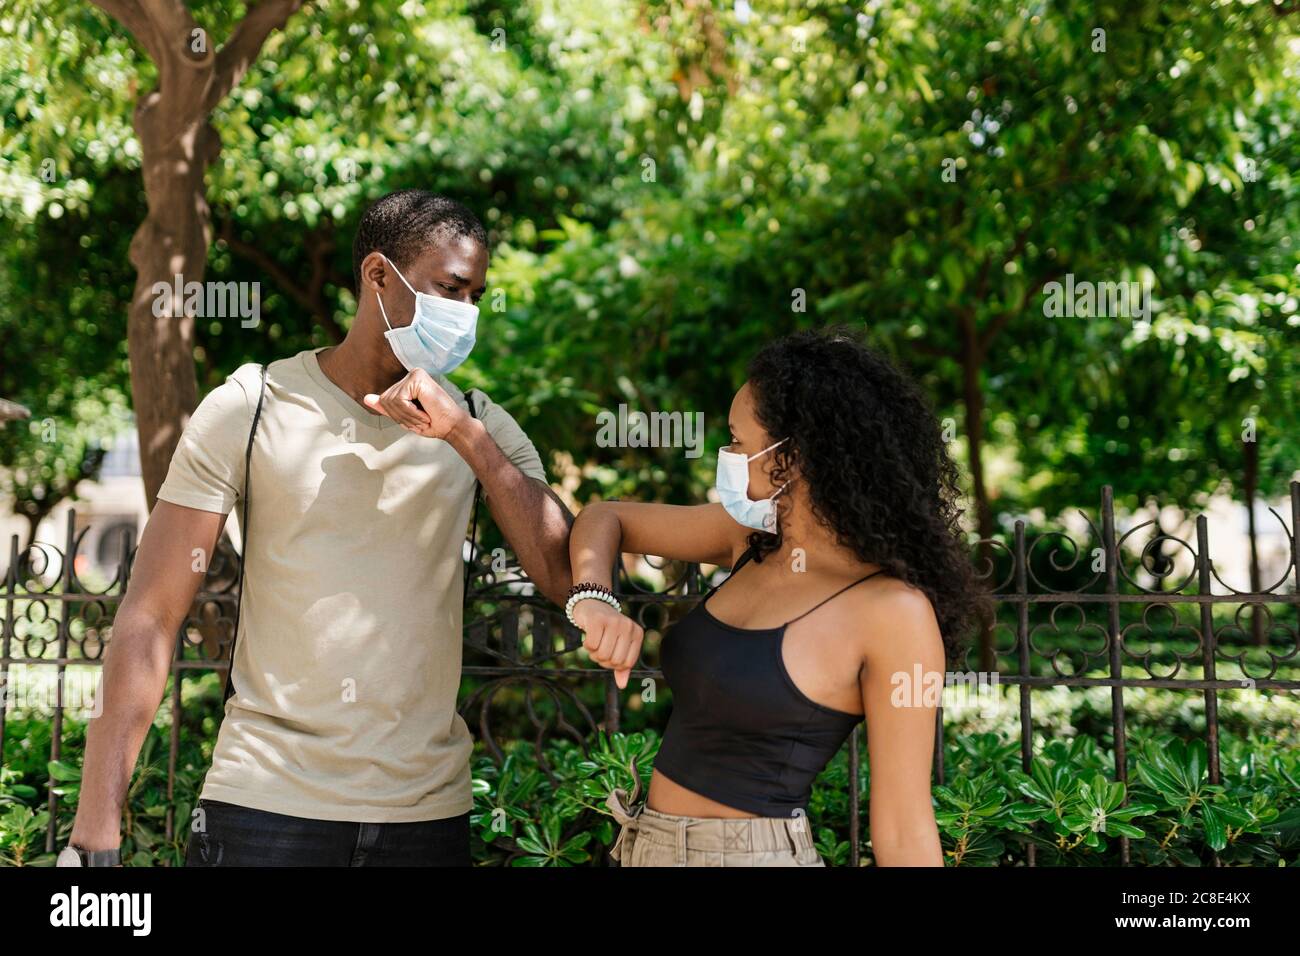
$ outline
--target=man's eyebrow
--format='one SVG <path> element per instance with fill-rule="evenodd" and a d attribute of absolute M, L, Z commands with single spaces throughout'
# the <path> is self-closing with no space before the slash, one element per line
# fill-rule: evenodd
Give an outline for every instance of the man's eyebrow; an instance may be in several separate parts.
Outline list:
<path fill-rule="evenodd" d="M 470 280 L 469 278 L 454 272 L 449 272 L 450 276 L 457 282 L 461 284 L 468 284 Z"/>

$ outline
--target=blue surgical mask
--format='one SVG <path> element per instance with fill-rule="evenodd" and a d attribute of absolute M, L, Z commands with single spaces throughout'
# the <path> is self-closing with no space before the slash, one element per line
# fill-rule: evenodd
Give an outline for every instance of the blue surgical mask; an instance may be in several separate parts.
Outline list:
<path fill-rule="evenodd" d="M 389 322 L 381 297 L 377 296 L 382 314 L 388 329 L 384 335 L 397 358 L 408 371 L 421 368 L 433 375 L 447 373 L 464 362 L 475 345 L 478 306 L 439 296 L 416 291 L 385 255 L 387 261 L 416 298 L 413 321 L 407 326 L 394 329 Z"/>
<path fill-rule="evenodd" d="M 749 457 L 725 448 L 719 449 L 715 485 L 721 503 L 730 516 L 743 526 L 775 534 L 777 527 L 777 519 L 774 498 L 784 490 L 785 485 L 768 498 L 756 501 L 749 498 L 749 462 L 765 454 L 789 439 L 784 439 Z"/>

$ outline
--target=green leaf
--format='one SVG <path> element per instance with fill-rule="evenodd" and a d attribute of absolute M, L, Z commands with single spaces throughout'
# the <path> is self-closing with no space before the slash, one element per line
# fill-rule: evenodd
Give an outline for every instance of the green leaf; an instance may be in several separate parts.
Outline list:
<path fill-rule="evenodd" d="M 47 765 L 50 777 L 54 780 L 69 782 L 81 781 L 81 772 L 79 768 L 57 761 L 51 760 Z"/>
<path fill-rule="evenodd" d="M 1209 803 L 1203 803 L 1200 807 L 1201 816 L 1205 831 L 1207 844 L 1216 851 L 1224 849 L 1226 845 L 1226 828 L 1223 818 L 1217 810 Z"/>

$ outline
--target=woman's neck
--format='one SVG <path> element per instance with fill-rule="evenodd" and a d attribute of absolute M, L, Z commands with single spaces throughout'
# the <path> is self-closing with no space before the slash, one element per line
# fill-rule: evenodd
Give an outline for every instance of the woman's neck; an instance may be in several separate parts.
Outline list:
<path fill-rule="evenodd" d="M 799 572 L 837 576 L 863 574 L 875 569 L 875 565 L 865 564 L 853 550 L 839 543 L 832 532 L 814 518 L 805 500 L 793 499 L 789 504 L 786 514 L 780 516 L 782 536 L 781 545 L 776 551 L 766 556 L 764 561 L 772 561 Z"/>

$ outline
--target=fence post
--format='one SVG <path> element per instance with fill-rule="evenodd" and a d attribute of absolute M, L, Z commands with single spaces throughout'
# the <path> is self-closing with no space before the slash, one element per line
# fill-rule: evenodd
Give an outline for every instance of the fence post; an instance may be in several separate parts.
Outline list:
<path fill-rule="evenodd" d="M 1291 506 L 1292 520 L 1291 533 L 1292 555 L 1292 567 L 1296 593 L 1300 596 L 1300 481 L 1292 481 L 1291 486 Z"/>
<path fill-rule="evenodd" d="M 1216 680 L 1216 637 L 1214 629 L 1212 597 L 1212 560 L 1210 556 L 1207 520 L 1203 514 L 1198 516 L 1196 524 L 1198 559 L 1198 601 L 1200 613 L 1203 678 L 1208 681 Z M 1217 689 L 1208 686 L 1204 691 L 1206 718 L 1207 767 L 1210 785 L 1220 784 L 1220 765 L 1217 705 Z M 1218 852 L 1212 851 L 1213 865 L 1217 867 L 1222 865 Z M 1256 609 L 1251 617 L 1259 617 Z"/>
<path fill-rule="evenodd" d="M 1025 526 L 1023 519 L 1018 519 L 1014 526 L 1014 579 L 1016 592 L 1017 618 L 1017 646 L 1018 666 L 1020 677 L 1030 677 L 1030 669 L 1028 606 L 1028 583 Z M 1031 689 L 1028 683 L 1022 682 L 1019 687 L 1019 715 L 1021 743 L 1022 770 L 1027 774 L 1032 773 L 1032 726 Z M 1036 847 L 1031 841 L 1027 846 L 1027 866 L 1036 867 Z"/>
<path fill-rule="evenodd" d="M 605 676 L 604 719 L 606 734 L 614 734 L 619 732 L 620 720 L 620 711 L 619 690 L 612 670 L 606 670 Z"/>
<path fill-rule="evenodd" d="M 1214 628 L 1212 598 L 1212 561 L 1209 550 L 1208 525 L 1204 515 L 1199 515 L 1196 522 L 1198 561 L 1198 599 L 1200 618 L 1203 678 L 1209 682 L 1217 679 L 1215 662 L 1217 642 Z M 1203 691 L 1206 710 L 1206 722 L 1209 780 L 1212 785 L 1219 785 L 1220 779 L 1219 739 L 1217 713 L 1217 690 L 1209 686 Z"/>
<path fill-rule="evenodd" d="M 5 579 L 5 615 L 2 634 L 0 632 L 0 770 L 4 765 L 3 757 L 6 737 L 6 717 L 9 695 L 9 665 L 11 654 L 11 646 L 16 624 L 15 611 L 17 585 L 18 547 L 18 535 L 11 536 L 10 560 Z"/>
<path fill-rule="evenodd" d="M 56 702 L 51 733 L 51 761 L 59 761 L 61 757 L 61 743 L 63 723 L 65 665 L 63 661 L 67 659 L 70 633 L 70 617 L 73 612 L 71 596 L 74 592 L 75 580 L 73 568 L 77 543 L 75 535 L 75 508 L 68 511 L 62 572 L 63 584 L 63 598 L 58 630 L 58 662 L 56 676 Z M 58 799 L 52 779 L 49 783 L 48 811 L 49 815 L 45 851 L 52 854 L 56 848 L 57 813 Z"/>
<path fill-rule="evenodd" d="M 184 659 L 185 637 L 187 631 L 188 615 L 181 622 L 176 634 L 172 659 L 171 721 L 167 769 L 167 810 L 164 822 L 164 837 L 170 842 L 175 836 L 175 826 L 176 794 L 175 790 L 176 772 L 179 757 L 180 731 L 182 720 L 182 677 L 185 672 L 181 665 Z M 207 573 L 217 556 L 221 541 L 220 535 L 209 553 L 205 556 L 204 583 L 207 579 Z M 130 582 L 123 581 L 123 597 Z"/>
<path fill-rule="evenodd" d="M 1105 485 L 1102 490 L 1102 530 L 1106 569 L 1106 588 L 1108 616 L 1107 626 L 1110 675 L 1115 680 L 1122 680 L 1121 634 L 1119 610 L 1119 558 L 1116 534 L 1112 485 Z M 1117 683 L 1111 688 L 1112 706 L 1112 729 L 1115 751 L 1116 779 L 1125 785 L 1125 795 L 1121 805 L 1128 805 L 1126 727 L 1122 684 Z M 1121 865 L 1126 866 L 1130 863 L 1130 846 L 1127 836 L 1120 836 Z"/>
<path fill-rule="evenodd" d="M 860 865 L 861 855 L 860 851 L 861 829 L 860 815 L 861 811 L 861 801 L 859 787 L 859 780 L 861 768 L 861 748 L 863 744 L 862 724 L 858 723 L 852 730 L 849 743 L 848 772 L 850 866 L 857 869 Z M 942 745 L 942 735 L 938 742 Z"/>

